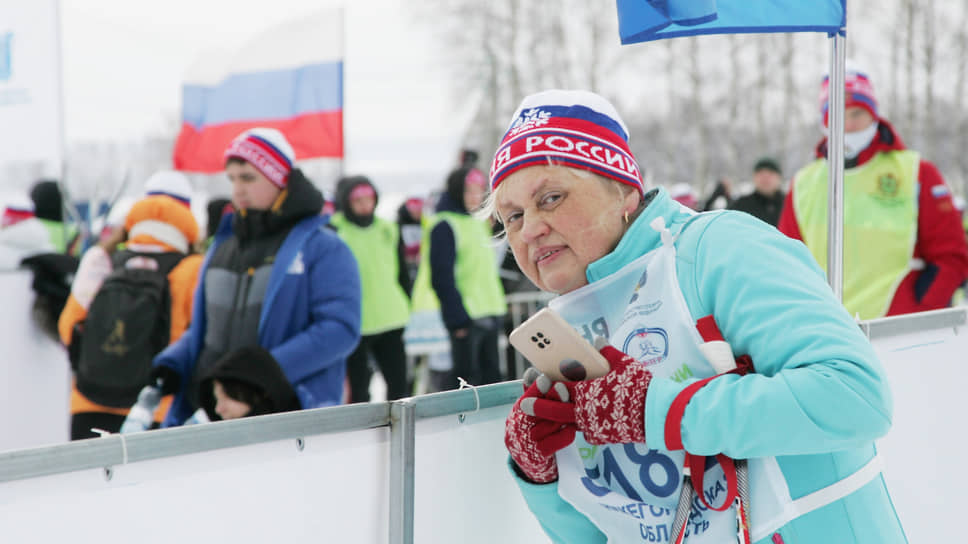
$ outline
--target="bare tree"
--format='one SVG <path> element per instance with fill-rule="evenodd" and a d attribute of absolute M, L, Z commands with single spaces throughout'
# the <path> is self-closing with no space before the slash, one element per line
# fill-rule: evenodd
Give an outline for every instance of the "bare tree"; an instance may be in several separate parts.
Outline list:
<path fill-rule="evenodd" d="M 962 196 L 968 194 L 968 166 L 968 124 L 968 115 L 965 115 L 965 97 L 968 92 L 968 67 L 965 61 L 968 57 L 968 6 L 961 2 L 961 13 L 958 19 L 955 50 L 955 78 L 953 87 L 954 93 L 954 110 L 961 113 L 960 119 L 955 122 L 956 131 L 953 139 L 955 143 L 955 156 L 962 184 L 960 188 Z"/>
<path fill-rule="evenodd" d="M 783 76 L 783 91 L 782 108 L 784 113 L 789 114 L 798 110 L 798 97 L 797 86 L 793 70 L 789 69 L 782 70 Z M 789 33 L 783 36 L 782 54 L 780 60 L 780 68 L 787 67 L 791 67 L 796 65 L 796 51 L 795 42 L 793 34 Z M 789 131 L 782 130 L 779 134 L 778 146 L 779 156 L 785 156 L 789 150 L 789 145 L 790 135 Z"/>
<path fill-rule="evenodd" d="M 706 180 L 709 176 L 709 143 L 708 126 L 704 105 L 705 83 L 705 73 L 701 59 L 700 41 L 698 37 L 687 38 L 689 56 L 689 79 L 692 90 L 690 104 L 691 113 L 690 117 L 696 134 L 695 162 L 696 166 L 693 180 Z"/>
<path fill-rule="evenodd" d="M 906 89 L 907 109 L 906 113 L 907 127 L 911 134 L 915 134 L 917 123 L 916 74 L 915 41 L 918 8 L 916 0 L 903 0 L 906 14 Z"/>
<path fill-rule="evenodd" d="M 934 83 L 936 68 L 935 46 L 934 0 L 923 0 L 921 8 L 924 26 L 923 35 L 923 60 L 924 72 L 923 109 L 922 124 L 924 128 L 922 140 L 925 148 L 931 150 L 935 148 L 935 142 L 934 133 L 931 129 L 934 125 Z"/>

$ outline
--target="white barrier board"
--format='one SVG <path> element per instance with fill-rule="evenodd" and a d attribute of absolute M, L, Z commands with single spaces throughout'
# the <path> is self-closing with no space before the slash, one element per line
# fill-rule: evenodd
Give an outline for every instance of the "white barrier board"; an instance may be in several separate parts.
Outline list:
<path fill-rule="evenodd" d="M 968 449 L 964 402 L 968 372 L 965 356 L 968 351 L 968 328 L 962 326 L 957 332 L 952 328 L 875 339 L 873 345 L 887 370 L 894 399 L 893 425 L 888 435 L 877 444 L 885 462 L 885 479 L 909 541 L 913 543 L 940 542 L 955 542 L 961 532 L 959 521 L 964 513 L 964 501 L 962 494 L 968 487 L 968 474 L 961 467 L 960 459 Z"/>
<path fill-rule="evenodd" d="M 299 452 L 293 439 L 132 463 L 116 467 L 110 480 L 98 469 L 0 483 L 0 538 L 5 542 L 232 542 L 303 541 L 381 543 L 388 542 L 389 428 L 381 428 L 305 437 L 305 449 Z M 894 397 L 894 424 L 890 433 L 877 444 L 886 464 L 885 477 L 910 542 L 954 542 L 961 506 L 960 494 L 968 480 L 956 463 L 967 442 L 960 417 L 965 371 L 961 360 L 968 349 L 968 327 L 962 327 L 959 334 L 952 328 L 875 338 L 874 345 L 887 370 Z M 415 420 L 414 543 L 519 543 L 548 541 L 525 504 L 507 468 L 502 429 L 509 405 L 467 413 L 463 423 L 454 415 Z"/>
<path fill-rule="evenodd" d="M 68 442 L 70 418 L 69 412 L 70 369 L 65 350 L 60 344 L 45 336 L 30 317 L 35 292 L 30 288 L 33 277 L 29 271 L 0 272 L 0 300 L 3 304 L 0 320 L 0 345 L 2 350 L 0 382 L 0 451 L 19 449 Z"/>
<path fill-rule="evenodd" d="M 347 542 L 375 543 L 387 541 L 387 497 L 389 434 L 387 427 L 305 438 L 305 448 L 300 452 L 294 439 L 115 466 L 109 482 L 101 468 L 0 484 L 0 539 L 4 542 L 45 542 L 169 544 L 176 542 L 194 543 Z"/>
<path fill-rule="evenodd" d="M 504 422 L 511 407 L 505 406 L 465 414 L 465 423 L 460 423 L 456 414 L 417 421 L 415 447 L 414 542 L 422 544 L 449 544 L 457 542 L 468 544 L 521 543 L 537 543 L 549 541 L 527 506 L 507 466 L 508 455 L 504 443 Z"/>

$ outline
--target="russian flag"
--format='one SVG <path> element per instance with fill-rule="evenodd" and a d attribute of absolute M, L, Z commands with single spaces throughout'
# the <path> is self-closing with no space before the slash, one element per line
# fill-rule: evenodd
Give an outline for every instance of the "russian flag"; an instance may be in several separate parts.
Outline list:
<path fill-rule="evenodd" d="M 343 11 L 335 10 L 275 27 L 257 37 L 230 55 L 211 54 L 201 57 L 189 71 L 183 86 L 182 127 L 175 144 L 173 162 L 177 170 L 210 173 L 224 169 L 223 153 L 233 138 L 246 129 L 258 126 L 279 129 L 293 146 L 297 159 L 343 157 Z"/>

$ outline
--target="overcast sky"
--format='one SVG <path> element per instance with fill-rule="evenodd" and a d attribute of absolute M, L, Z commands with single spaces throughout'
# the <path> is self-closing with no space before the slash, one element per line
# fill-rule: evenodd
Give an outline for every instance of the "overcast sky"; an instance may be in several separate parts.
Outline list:
<path fill-rule="evenodd" d="M 145 132 L 158 132 L 180 123 L 180 92 L 182 77 L 201 52 L 214 48 L 232 49 L 268 27 L 343 3 L 333 0 L 171 0 L 161 3 L 120 0 L 61 1 L 66 136 L 68 141 L 140 138 Z M 416 26 L 400 0 L 356 0 L 348 2 L 344 104 L 347 171 L 365 171 L 376 176 L 409 163 L 414 170 L 445 170 L 456 156 L 466 105 L 450 104 L 442 70 L 425 27 Z"/>

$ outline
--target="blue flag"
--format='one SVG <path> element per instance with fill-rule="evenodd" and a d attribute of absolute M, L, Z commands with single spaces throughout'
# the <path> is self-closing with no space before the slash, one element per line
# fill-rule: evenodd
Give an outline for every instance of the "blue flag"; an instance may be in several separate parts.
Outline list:
<path fill-rule="evenodd" d="M 622 45 L 675 37 L 708 34 L 790 32 L 822 32 L 832 35 L 840 31 L 845 25 L 846 0 L 616 0 L 619 20 L 619 31 Z"/>

